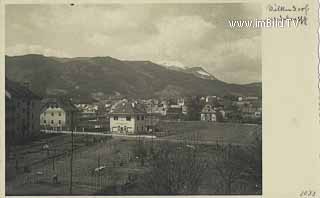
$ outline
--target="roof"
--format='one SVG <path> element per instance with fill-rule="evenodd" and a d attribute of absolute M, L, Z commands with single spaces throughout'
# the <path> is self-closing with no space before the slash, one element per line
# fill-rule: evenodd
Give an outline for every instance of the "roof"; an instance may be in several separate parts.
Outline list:
<path fill-rule="evenodd" d="M 182 108 L 181 107 L 175 108 L 172 107 L 168 108 L 168 109 L 166 113 L 169 114 L 178 114 L 182 113 Z"/>
<path fill-rule="evenodd" d="M 251 101 L 252 106 L 256 108 L 261 108 L 262 106 L 262 102 L 258 100 L 256 101 Z"/>
<path fill-rule="evenodd" d="M 53 104 L 53 105 L 57 104 L 63 109 L 66 111 L 77 111 L 77 109 L 72 103 L 69 99 L 63 98 L 46 98 L 41 101 L 41 111 L 44 111 L 46 109 L 47 105 L 49 105 Z"/>
<path fill-rule="evenodd" d="M 17 82 L 10 80 L 6 78 L 5 81 L 5 88 L 6 98 L 10 99 L 13 98 L 30 99 L 42 100 L 41 99 L 41 97 L 32 92 L 30 89 L 25 86 L 22 85 Z"/>
<path fill-rule="evenodd" d="M 208 104 L 204 106 L 201 112 L 202 113 L 216 113 L 216 112 L 213 107 L 212 105 L 208 105 Z"/>
<path fill-rule="evenodd" d="M 141 114 L 146 113 L 146 109 L 144 105 L 135 103 L 131 103 L 127 101 L 123 101 L 117 104 L 116 105 L 111 113 L 112 114 Z"/>

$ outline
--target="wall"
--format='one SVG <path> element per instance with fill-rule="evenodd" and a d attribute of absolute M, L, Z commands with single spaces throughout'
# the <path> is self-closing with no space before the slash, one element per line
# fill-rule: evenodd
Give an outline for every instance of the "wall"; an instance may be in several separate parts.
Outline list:
<path fill-rule="evenodd" d="M 110 116 L 110 132 L 121 133 L 127 134 L 125 133 L 133 134 L 135 131 L 135 124 L 136 118 L 134 116 L 130 115 L 113 115 L 114 116 Z M 131 116 L 131 120 L 129 121 L 126 120 L 126 118 L 127 116 Z M 121 128 L 122 126 L 124 131 L 122 133 L 119 129 L 119 125 Z M 117 116 L 118 118 L 118 120 L 114 120 L 114 117 Z M 127 129 L 126 133 L 125 131 L 125 126 Z"/>
<path fill-rule="evenodd" d="M 56 127 L 65 127 L 66 125 L 66 117 L 67 117 L 66 113 L 63 109 L 59 107 L 60 108 L 52 108 L 50 107 L 45 110 L 45 111 L 41 113 L 40 117 L 40 121 L 41 125 L 45 126 Z M 59 124 L 59 120 L 61 120 L 61 124 Z M 44 120 L 46 120 L 46 123 L 44 123 Z M 51 122 L 53 119 L 53 125 Z M 53 112 L 53 117 L 52 115 Z M 58 114 L 60 113 L 61 115 Z"/>
<path fill-rule="evenodd" d="M 19 143 L 32 138 L 34 136 L 40 133 L 40 120 L 39 122 L 40 114 L 40 100 L 23 99 L 17 98 L 6 99 L 6 139 L 12 143 Z"/>

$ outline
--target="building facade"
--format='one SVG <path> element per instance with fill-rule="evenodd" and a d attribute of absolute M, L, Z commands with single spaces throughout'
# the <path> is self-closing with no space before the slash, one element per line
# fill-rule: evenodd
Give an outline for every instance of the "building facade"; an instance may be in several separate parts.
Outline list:
<path fill-rule="evenodd" d="M 13 144 L 20 143 L 24 141 L 32 138 L 40 133 L 40 120 L 39 122 L 40 114 L 40 104 L 41 98 L 35 94 L 29 89 L 28 85 L 22 85 L 16 82 L 6 79 L 5 90 L 5 124 L 6 138 L 7 144 Z"/>
<path fill-rule="evenodd" d="M 40 125 L 45 128 L 57 128 L 69 130 L 73 129 L 76 125 L 77 110 L 75 106 L 72 104 L 70 100 L 66 99 L 58 98 L 49 98 L 42 100 L 41 112 L 40 117 Z"/>
<path fill-rule="evenodd" d="M 127 134 L 142 134 L 148 132 L 147 123 L 147 114 L 145 109 L 143 105 L 129 102 L 125 100 L 120 103 L 118 103 L 110 114 L 110 132 L 112 133 Z"/>
<path fill-rule="evenodd" d="M 217 114 L 212 105 L 205 105 L 201 112 L 201 121 L 207 121 L 216 122 L 217 120 Z"/>

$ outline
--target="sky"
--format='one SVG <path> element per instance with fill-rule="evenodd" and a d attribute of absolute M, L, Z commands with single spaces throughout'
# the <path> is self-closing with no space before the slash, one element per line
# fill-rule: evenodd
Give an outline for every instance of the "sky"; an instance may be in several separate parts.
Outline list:
<path fill-rule="evenodd" d="M 109 56 L 123 60 L 148 60 L 156 63 L 186 67 L 202 67 L 219 79 L 231 83 L 242 84 L 261 81 L 262 72 L 261 63 L 261 31 L 257 29 L 233 29 L 229 27 L 228 20 L 235 19 L 253 19 L 260 18 L 261 8 L 259 4 L 245 3 L 229 3 L 221 4 L 126 4 L 82 5 L 76 4 L 72 6 L 66 4 L 52 5 L 54 4 L 6 5 L 5 13 L 6 29 L 6 54 L 10 56 L 29 54 L 42 54 L 46 56 L 67 57 L 80 57 Z"/>

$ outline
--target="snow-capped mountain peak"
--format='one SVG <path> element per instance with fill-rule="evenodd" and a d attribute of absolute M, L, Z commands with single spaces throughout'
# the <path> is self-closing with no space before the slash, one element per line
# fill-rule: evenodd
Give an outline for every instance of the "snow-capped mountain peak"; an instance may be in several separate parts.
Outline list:
<path fill-rule="evenodd" d="M 185 70 L 189 73 L 191 73 L 200 78 L 204 79 L 213 80 L 217 80 L 217 78 L 211 74 L 201 67 L 192 67 Z"/>

